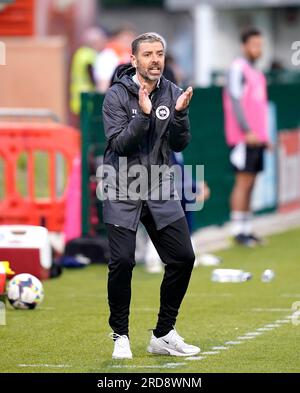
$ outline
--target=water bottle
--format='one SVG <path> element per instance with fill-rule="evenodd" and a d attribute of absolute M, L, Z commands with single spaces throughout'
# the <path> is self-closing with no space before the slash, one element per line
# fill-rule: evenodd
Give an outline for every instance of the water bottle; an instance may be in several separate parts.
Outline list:
<path fill-rule="evenodd" d="M 266 269 L 262 274 L 261 279 L 262 282 L 270 282 L 274 279 L 275 275 L 274 271 L 270 269 Z"/>
<path fill-rule="evenodd" d="M 242 270 L 236 269 L 214 269 L 212 273 L 212 275 L 211 280 L 215 282 L 244 282 L 249 280 L 252 278 L 252 274 L 250 272 L 246 272 Z"/>

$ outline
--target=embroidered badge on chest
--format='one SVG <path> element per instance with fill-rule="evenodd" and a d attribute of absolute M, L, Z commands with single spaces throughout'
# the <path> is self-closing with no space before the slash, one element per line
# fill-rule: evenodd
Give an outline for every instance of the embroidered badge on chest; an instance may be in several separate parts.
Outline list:
<path fill-rule="evenodd" d="M 156 117 L 161 120 L 165 120 L 169 117 L 170 113 L 170 111 L 168 107 L 166 106 L 159 106 L 156 110 Z"/>

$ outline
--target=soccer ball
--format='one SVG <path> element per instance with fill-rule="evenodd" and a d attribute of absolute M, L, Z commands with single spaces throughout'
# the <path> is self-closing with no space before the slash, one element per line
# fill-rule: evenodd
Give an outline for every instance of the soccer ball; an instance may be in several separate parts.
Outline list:
<path fill-rule="evenodd" d="M 43 286 L 40 280 L 31 274 L 23 273 L 15 276 L 9 283 L 7 293 L 8 299 L 10 303 L 14 308 L 19 309 L 33 309 L 42 302 L 44 297 L 44 293 Z"/>

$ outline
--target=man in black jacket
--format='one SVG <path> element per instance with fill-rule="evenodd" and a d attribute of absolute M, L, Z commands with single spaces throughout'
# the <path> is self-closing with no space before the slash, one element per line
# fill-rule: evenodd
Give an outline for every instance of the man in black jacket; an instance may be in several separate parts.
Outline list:
<path fill-rule="evenodd" d="M 200 351 L 198 347 L 186 344 L 174 328 L 178 311 L 188 286 L 195 258 L 184 213 L 174 186 L 173 175 L 165 170 L 158 176 L 151 177 L 153 166 L 169 166 L 170 151 L 182 151 L 188 144 L 190 137 L 189 129 L 188 108 L 193 92 L 191 86 L 184 92 L 174 84 L 163 77 L 166 44 L 163 38 L 155 33 L 146 33 L 137 37 L 132 43 L 131 66 L 126 65 L 118 69 L 112 86 L 107 92 L 103 106 L 103 119 L 107 144 L 104 156 L 105 167 L 111 167 L 113 171 L 108 170 L 103 180 L 103 189 L 105 197 L 103 203 L 103 216 L 107 229 L 111 255 L 108 278 L 108 299 L 110 310 L 109 323 L 113 331 L 111 335 L 115 343 L 112 358 L 132 358 L 129 339 L 128 323 L 131 294 L 131 278 L 134 265 L 136 231 L 139 220 L 143 223 L 165 266 L 165 272 L 160 291 L 160 307 L 157 324 L 152 334 L 148 348 L 148 352 L 165 355 L 183 356 L 194 355 Z M 137 165 L 143 166 L 144 172 L 140 176 L 144 181 L 140 198 L 131 197 L 129 190 L 137 178 L 130 173 Z M 169 190 L 168 198 L 161 190 Z M 153 197 L 157 187 L 160 192 Z"/>

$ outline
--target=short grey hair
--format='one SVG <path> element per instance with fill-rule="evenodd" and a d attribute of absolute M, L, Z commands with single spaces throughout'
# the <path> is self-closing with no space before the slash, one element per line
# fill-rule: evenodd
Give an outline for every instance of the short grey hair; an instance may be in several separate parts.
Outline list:
<path fill-rule="evenodd" d="M 135 55 L 138 51 L 139 47 L 142 42 L 160 42 L 162 45 L 165 51 L 166 51 L 166 42 L 164 38 L 160 35 L 158 33 L 152 32 L 146 32 L 148 33 L 144 33 L 136 37 L 133 41 L 131 45 L 132 54 Z"/>

